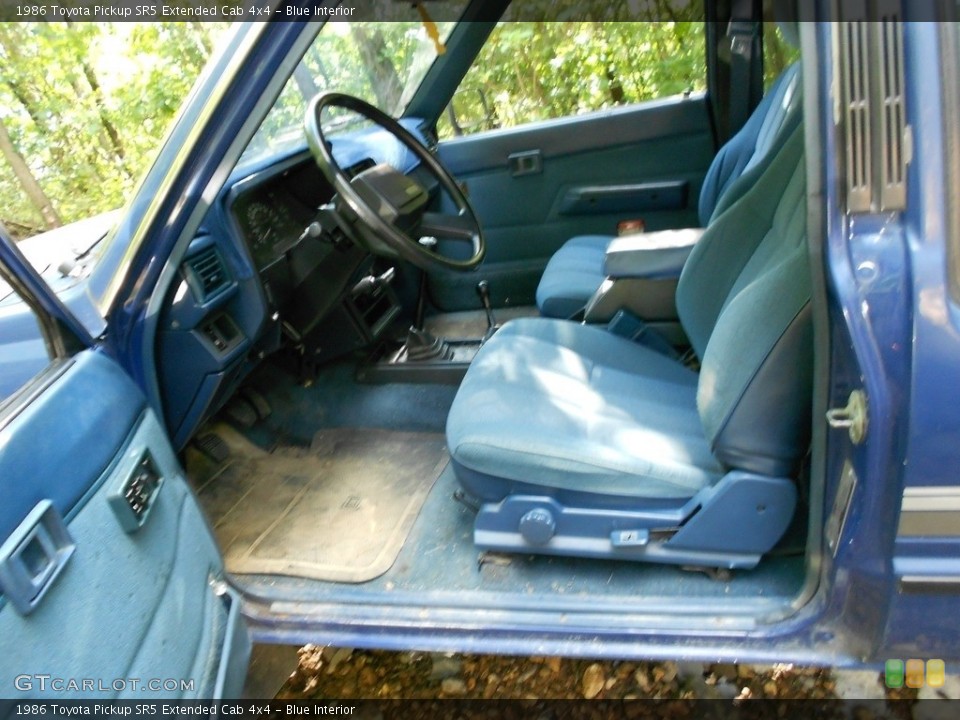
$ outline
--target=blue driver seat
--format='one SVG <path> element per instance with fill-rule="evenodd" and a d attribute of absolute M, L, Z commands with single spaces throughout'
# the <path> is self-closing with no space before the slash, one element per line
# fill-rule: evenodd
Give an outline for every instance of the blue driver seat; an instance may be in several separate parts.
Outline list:
<path fill-rule="evenodd" d="M 783 72 L 741 129 L 716 155 L 706 175 L 699 198 L 698 213 L 701 226 L 706 226 L 755 183 L 763 171 L 765 163 L 777 151 L 799 120 L 800 90 L 800 66 L 796 62 Z M 536 301 L 541 314 L 546 317 L 571 318 L 583 309 L 604 281 L 606 252 L 615 237 L 602 235 L 582 235 L 568 240 L 549 260 L 536 291 Z"/>
<path fill-rule="evenodd" d="M 663 354 L 597 327 L 542 317 L 510 321 L 481 348 L 464 379 L 448 416 L 447 441 L 458 480 L 478 508 L 474 537 L 477 547 L 504 551 L 637 560 L 730 568 L 750 568 L 782 537 L 794 513 L 797 495 L 794 479 L 809 442 L 812 353 L 809 265 L 805 239 L 805 191 L 802 126 L 798 124 L 754 185 L 711 222 L 684 266 L 677 292 L 679 318 L 702 365 L 699 373 Z"/>

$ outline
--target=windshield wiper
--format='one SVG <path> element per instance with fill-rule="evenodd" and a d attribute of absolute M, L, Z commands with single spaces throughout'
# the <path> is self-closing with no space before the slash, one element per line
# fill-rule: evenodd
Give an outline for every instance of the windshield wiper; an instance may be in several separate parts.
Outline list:
<path fill-rule="evenodd" d="M 88 256 L 97 245 L 98 245 L 109 235 L 116 229 L 115 226 L 107 230 L 89 245 L 89 246 L 74 257 L 74 261 L 79 261 Z"/>

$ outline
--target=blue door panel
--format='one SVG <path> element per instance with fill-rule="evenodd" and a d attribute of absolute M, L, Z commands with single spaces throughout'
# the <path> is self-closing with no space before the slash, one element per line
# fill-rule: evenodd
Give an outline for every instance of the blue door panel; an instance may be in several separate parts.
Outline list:
<path fill-rule="evenodd" d="M 488 251 L 478 275 L 489 280 L 497 304 L 532 304 L 533 294 L 547 260 L 569 237 L 585 234 L 615 235 L 618 221 L 642 217 L 649 230 L 698 226 L 697 205 L 701 184 L 714 154 L 713 140 L 704 97 L 665 100 L 479 134 L 442 143 L 438 151 L 443 162 L 460 181 L 466 183 L 471 202 L 484 227 Z M 477 303 L 474 287 L 478 276 L 438 272 L 430 274 L 431 299 L 444 309 L 473 308 Z M 451 242 L 441 250 L 452 256 L 464 250 Z"/>
<path fill-rule="evenodd" d="M 0 538 L 6 538 L 23 519 L 27 512 L 43 499 L 50 499 L 62 515 L 67 515 L 90 488 L 91 479 L 100 477 L 128 437 L 135 420 L 143 411 L 144 399 L 130 379 L 111 361 L 99 353 L 85 351 L 70 361 L 72 366 L 40 396 L 22 411 L 13 424 L 0 432 Z"/>
<path fill-rule="evenodd" d="M 5 524 L 18 523 L 32 509 L 35 498 L 56 497 L 76 549 L 31 613 L 23 614 L 9 598 L 0 598 L 0 636 L 8 652 L 0 653 L 0 695 L 6 697 L 197 698 L 239 694 L 250 646 L 232 591 L 224 583 L 220 556 L 164 431 L 126 375 L 103 355 L 89 350 L 79 354 L 61 376 L 0 432 L 0 485 L 7 500 L 17 488 L 17 503 L 4 503 Z M 118 499 L 147 457 L 160 481 L 139 526 L 117 509 Z M 88 685 L 72 686 L 69 681 L 86 680 Z"/>

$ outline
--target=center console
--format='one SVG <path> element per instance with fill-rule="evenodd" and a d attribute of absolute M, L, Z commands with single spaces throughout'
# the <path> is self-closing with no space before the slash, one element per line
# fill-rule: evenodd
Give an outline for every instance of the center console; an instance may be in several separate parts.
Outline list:
<path fill-rule="evenodd" d="M 625 310 L 640 318 L 663 335 L 669 342 L 679 345 L 684 343 L 685 338 L 678 322 L 675 298 L 678 281 L 684 264 L 703 232 L 701 228 L 692 228 L 630 235 L 613 239 L 607 250 L 604 270 L 606 279 L 587 303 L 583 320 L 588 323 L 603 323 L 609 321 L 618 311 Z"/>

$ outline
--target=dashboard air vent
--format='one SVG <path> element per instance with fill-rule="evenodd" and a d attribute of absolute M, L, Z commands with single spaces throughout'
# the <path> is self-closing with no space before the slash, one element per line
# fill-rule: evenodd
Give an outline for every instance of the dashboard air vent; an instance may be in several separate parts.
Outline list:
<path fill-rule="evenodd" d="M 194 291 L 202 302 L 213 296 L 229 284 L 229 278 L 218 251 L 214 247 L 210 247 L 188 258 L 185 262 L 186 276 Z"/>

